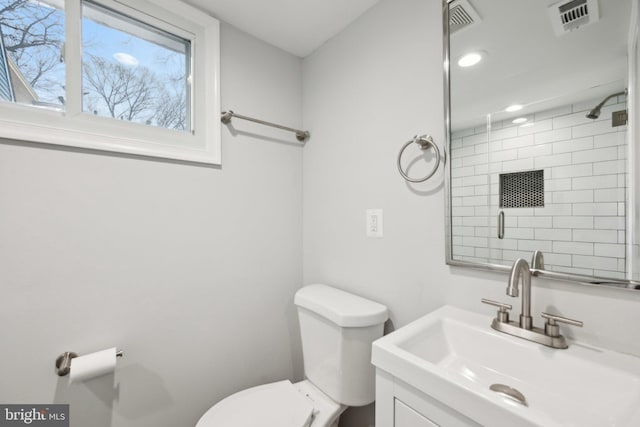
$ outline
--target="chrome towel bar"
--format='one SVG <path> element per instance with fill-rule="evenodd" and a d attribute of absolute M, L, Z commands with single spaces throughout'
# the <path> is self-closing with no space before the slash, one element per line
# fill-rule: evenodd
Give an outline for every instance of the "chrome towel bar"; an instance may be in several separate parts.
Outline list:
<path fill-rule="evenodd" d="M 310 137 L 310 133 L 307 131 L 300 130 L 276 124 L 257 119 L 242 115 L 236 113 L 231 110 L 221 113 L 221 122 L 228 125 L 233 117 L 245 120 L 276 128 L 292 132 L 294 132 L 298 141 L 303 142 Z"/>

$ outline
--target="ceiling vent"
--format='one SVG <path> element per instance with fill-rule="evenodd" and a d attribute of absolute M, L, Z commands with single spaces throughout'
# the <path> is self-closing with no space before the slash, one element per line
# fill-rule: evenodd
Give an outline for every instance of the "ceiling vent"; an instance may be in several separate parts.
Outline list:
<path fill-rule="evenodd" d="M 548 8 L 549 13 L 551 18 L 554 30 L 557 36 L 560 36 L 590 24 L 597 22 L 599 19 L 599 13 L 598 0 L 565 0 Z"/>
<path fill-rule="evenodd" d="M 473 25 L 481 21 L 480 17 L 468 0 L 454 0 L 449 7 L 449 33 L 450 35 L 462 29 Z"/>

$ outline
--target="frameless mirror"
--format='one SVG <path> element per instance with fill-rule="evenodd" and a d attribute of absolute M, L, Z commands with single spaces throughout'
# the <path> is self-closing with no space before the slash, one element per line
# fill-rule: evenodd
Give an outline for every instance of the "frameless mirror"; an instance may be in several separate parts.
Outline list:
<path fill-rule="evenodd" d="M 447 136 L 447 259 L 447 264 L 507 271 L 518 257 L 533 262 L 536 274 L 586 283 L 635 288 L 639 273 L 635 229 L 638 151 L 629 141 L 636 141 L 634 100 L 637 59 L 637 0 L 445 0 L 443 4 L 445 32 L 445 65 Z"/>

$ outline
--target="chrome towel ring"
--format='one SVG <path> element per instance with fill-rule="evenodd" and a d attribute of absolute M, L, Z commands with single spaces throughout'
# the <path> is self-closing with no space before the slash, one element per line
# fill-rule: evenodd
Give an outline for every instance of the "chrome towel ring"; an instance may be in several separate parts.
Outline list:
<path fill-rule="evenodd" d="M 437 146 L 434 142 L 431 136 L 426 135 L 416 136 L 413 139 L 409 140 L 401 149 L 398 155 L 397 163 L 398 169 L 403 178 L 408 181 L 414 183 L 424 182 L 425 181 L 432 177 L 439 167 L 441 156 L 440 152 Z M 420 145 L 420 150 L 426 150 L 430 147 L 433 147 L 435 154 L 435 165 L 430 173 L 423 178 L 415 179 L 409 177 L 406 172 L 402 169 L 401 160 L 403 153 L 408 146 L 414 143 Z"/>

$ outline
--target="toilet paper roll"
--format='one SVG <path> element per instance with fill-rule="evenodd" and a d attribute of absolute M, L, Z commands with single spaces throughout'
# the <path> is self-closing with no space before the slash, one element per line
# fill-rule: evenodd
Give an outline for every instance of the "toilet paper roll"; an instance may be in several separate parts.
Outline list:
<path fill-rule="evenodd" d="M 116 347 L 78 357 L 71 359 L 70 376 L 70 381 L 71 383 L 83 381 L 110 373 L 114 371 L 116 366 Z"/>

